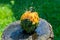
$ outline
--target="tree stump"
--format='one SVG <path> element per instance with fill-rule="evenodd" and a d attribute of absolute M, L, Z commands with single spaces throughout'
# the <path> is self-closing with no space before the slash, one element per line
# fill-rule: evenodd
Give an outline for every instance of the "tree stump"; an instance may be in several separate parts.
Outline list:
<path fill-rule="evenodd" d="M 19 20 L 15 22 L 14 22 L 7 26 L 7 27 L 4 31 L 2 36 L 2 40 L 53 40 L 54 36 L 53 34 L 52 27 L 47 21 L 41 18 L 40 18 L 38 26 L 35 30 L 35 33 L 30 34 L 26 33 L 23 32 L 23 30 L 20 25 L 20 21 Z"/>

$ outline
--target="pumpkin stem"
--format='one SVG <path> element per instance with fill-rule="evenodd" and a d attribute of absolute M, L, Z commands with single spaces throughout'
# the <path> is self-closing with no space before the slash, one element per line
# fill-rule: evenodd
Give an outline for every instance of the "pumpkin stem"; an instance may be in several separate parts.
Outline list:
<path fill-rule="evenodd" d="M 34 12 L 34 8 L 32 6 L 31 8 L 30 6 L 29 11 Z"/>

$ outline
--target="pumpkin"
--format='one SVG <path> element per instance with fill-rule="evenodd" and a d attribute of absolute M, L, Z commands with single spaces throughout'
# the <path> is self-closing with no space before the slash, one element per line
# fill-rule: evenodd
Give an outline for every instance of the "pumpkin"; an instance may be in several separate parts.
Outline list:
<path fill-rule="evenodd" d="M 39 17 L 37 12 L 26 11 L 21 17 L 20 22 L 21 20 L 21 24 L 20 24 L 23 29 L 28 33 L 30 33 L 34 31 L 37 26 L 39 22 Z"/>

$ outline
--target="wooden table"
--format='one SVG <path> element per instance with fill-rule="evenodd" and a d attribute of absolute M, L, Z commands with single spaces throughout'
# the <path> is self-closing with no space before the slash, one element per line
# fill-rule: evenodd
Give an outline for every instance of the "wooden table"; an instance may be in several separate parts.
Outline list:
<path fill-rule="evenodd" d="M 47 21 L 41 18 L 40 18 L 38 26 L 35 30 L 36 33 L 31 34 L 27 34 L 23 32 L 23 30 L 20 25 L 20 21 L 19 20 L 15 22 L 14 22 L 7 26 L 7 27 L 4 31 L 3 33 L 2 40 L 53 40 L 54 36 L 53 34 L 52 27 Z"/>

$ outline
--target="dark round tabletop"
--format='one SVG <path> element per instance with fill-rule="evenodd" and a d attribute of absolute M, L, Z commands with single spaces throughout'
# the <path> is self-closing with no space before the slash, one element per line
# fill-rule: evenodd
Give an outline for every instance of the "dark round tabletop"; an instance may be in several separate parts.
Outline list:
<path fill-rule="evenodd" d="M 40 17 L 39 23 L 36 29 L 35 28 L 35 33 L 31 34 L 25 33 L 24 32 L 20 25 L 20 21 L 19 20 L 15 22 L 14 22 L 7 26 L 7 27 L 4 31 L 2 36 L 2 40 L 53 40 L 53 36 L 55 36 L 53 34 L 52 27 L 47 21 L 41 18 Z"/>

